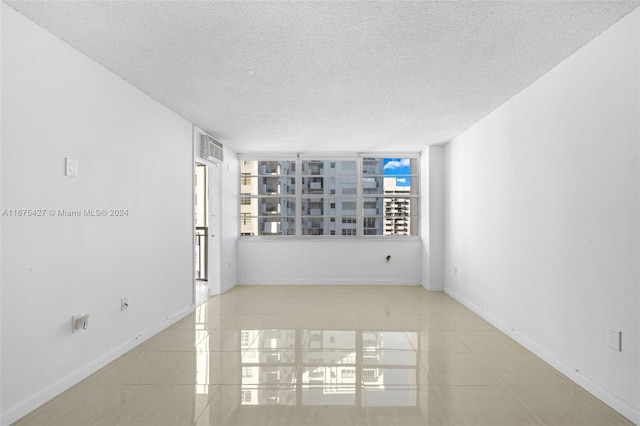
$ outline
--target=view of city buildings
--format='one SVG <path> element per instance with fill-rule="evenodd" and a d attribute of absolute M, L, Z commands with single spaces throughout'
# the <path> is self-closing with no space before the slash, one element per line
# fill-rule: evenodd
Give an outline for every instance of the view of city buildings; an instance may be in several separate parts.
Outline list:
<path fill-rule="evenodd" d="M 417 159 L 364 158 L 360 159 L 296 160 L 271 161 L 251 160 L 241 162 L 241 236 L 286 235 L 321 236 L 326 235 L 350 236 L 363 235 L 417 235 L 418 191 L 416 183 Z"/>

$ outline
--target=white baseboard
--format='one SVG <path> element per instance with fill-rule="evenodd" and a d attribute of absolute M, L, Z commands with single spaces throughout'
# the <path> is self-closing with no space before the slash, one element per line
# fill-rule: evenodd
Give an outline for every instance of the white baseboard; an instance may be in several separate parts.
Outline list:
<path fill-rule="evenodd" d="M 3 411 L 0 420 L 0 425 L 5 426 L 10 424 L 18 420 L 73 386 L 148 339 L 172 324 L 183 318 L 194 311 L 195 307 L 191 305 L 188 309 L 171 316 L 141 332 L 137 336 L 90 361 L 74 371 L 51 384 L 42 388 L 41 390 L 15 405 Z"/>
<path fill-rule="evenodd" d="M 637 425 L 640 424 L 640 410 L 624 400 L 611 393 L 601 385 L 581 372 L 576 370 L 547 350 L 512 328 L 501 320 L 493 316 L 482 309 L 465 298 L 450 290 L 445 287 L 445 293 L 481 317 L 543 360 L 600 400 Z"/>
<path fill-rule="evenodd" d="M 238 282 L 237 285 L 382 285 L 405 286 L 421 286 L 420 282 L 401 283 L 391 280 L 355 280 L 351 281 L 345 280 L 307 280 L 302 279 L 298 280 L 243 280 Z"/>

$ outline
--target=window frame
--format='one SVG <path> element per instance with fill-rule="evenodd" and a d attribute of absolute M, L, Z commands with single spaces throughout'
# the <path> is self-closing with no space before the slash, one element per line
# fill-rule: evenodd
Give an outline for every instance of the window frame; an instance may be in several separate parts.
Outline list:
<path fill-rule="evenodd" d="M 239 232 L 241 239 L 254 240 L 308 240 L 312 239 L 341 240 L 368 239 L 403 240 L 420 238 L 421 232 L 420 228 L 421 170 L 421 153 L 409 152 L 397 152 L 377 153 L 338 154 L 289 153 L 277 154 L 243 154 L 237 155 L 241 165 L 239 169 L 239 191 L 238 210 L 242 209 L 243 198 L 246 199 L 246 190 L 242 186 L 246 179 L 246 173 L 243 173 L 242 164 L 248 161 L 295 161 L 295 175 L 282 175 L 281 177 L 295 177 L 295 194 L 281 194 L 273 195 L 252 194 L 250 198 L 252 201 L 262 198 L 286 198 L 295 202 L 295 234 L 282 234 L 260 235 L 248 235 Z M 329 162 L 326 170 L 335 170 L 335 163 L 342 161 L 355 161 L 356 194 L 337 194 L 333 193 L 313 194 L 319 198 L 331 198 L 334 203 L 356 200 L 356 231 L 354 235 L 343 235 L 329 226 L 323 235 L 304 234 L 302 229 L 303 201 L 315 198 L 309 193 L 303 194 L 302 178 L 313 177 L 308 174 L 303 174 L 302 167 L 303 161 L 316 160 Z M 378 178 L 384 181 L 384 170 L 379 174 L 363 174 L 363 163 L 365 159 L 390 159 L 411 159 L 411 167 L 409 176 L 412 180 L 409 193 L 400 195 L 382 193 L 378 194 L 364 193 L 364 183 L 367 179 Z M 382 221 L 382 234 L 370 235 L 365 233 L 364 221 L 373 217 L 364 214 L 364 204 L 374 199 L 382 199 L 384 203 L 391 198 L 404 198 L 414 200 L 411 207 L 417 211 L 409 213 L 410 225 L 407 235 L 385 234 L 387 220 L 384 210 L 379 216 Z M 307 220 L 321 219 L 331 223 L 341 223 L 343 219 L 352 216 L 332 216 L 323 211 L 320 216 L 304 215 Z M 320 174 L 318 178 L 328 179 L 330 175 Z M 259 223 L 260 216 L 258 212 L 258 216 L 252 216 Z M 242 218 L 242 211 L 238 214 Z"/>

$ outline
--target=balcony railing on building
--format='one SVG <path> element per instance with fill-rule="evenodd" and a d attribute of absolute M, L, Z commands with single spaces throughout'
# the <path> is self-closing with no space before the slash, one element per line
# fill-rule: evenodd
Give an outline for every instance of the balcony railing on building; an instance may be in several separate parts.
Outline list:
<path fill-rule="evenodd" d="M 195 270 L 196 280 L 207 281 L 207 268 L 208 246 L 208 227 L 196 227 L 195 235 L 196 243 L 196 261 Z"/>

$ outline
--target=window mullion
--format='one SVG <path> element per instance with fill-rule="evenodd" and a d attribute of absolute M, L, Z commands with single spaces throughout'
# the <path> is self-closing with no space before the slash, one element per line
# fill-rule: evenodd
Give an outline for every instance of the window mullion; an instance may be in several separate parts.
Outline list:
<path fill-rule="evenodd" d="M 356 158 L 356 235 L 359 237 L 363 236 L 363 182 L 362 176 L 363 170 L 363 157 L 360 156 Z"/>
<path fill-rule="evenodd" d="M 296 202 L 295 231 L 295 237 L 300 238 L 302 234 L 302 162 L 299 154 L 296 157 L 296 170 L 295 179 L 296 177 L 295 192 Z"/>

